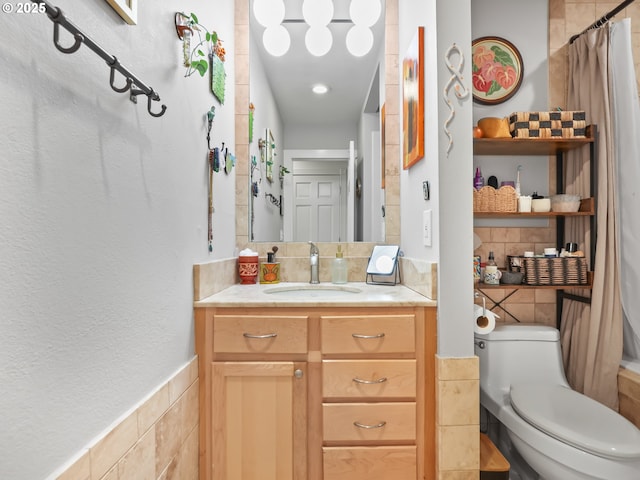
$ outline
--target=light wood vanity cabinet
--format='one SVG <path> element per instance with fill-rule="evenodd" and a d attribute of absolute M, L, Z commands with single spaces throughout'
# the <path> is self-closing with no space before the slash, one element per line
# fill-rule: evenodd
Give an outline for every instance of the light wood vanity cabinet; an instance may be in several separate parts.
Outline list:
<path fill-rule="evenodd" d="M 207 480 L 412 480 L 434 477 L 435 469 L 435 382 L 434 377 L 436 312 L 434 307 L 316 307 L 312 308 L 290 307 L 248 308 L 196 308 L 196 349 L 199 356 L 200 384 L 200 479 Z"/>

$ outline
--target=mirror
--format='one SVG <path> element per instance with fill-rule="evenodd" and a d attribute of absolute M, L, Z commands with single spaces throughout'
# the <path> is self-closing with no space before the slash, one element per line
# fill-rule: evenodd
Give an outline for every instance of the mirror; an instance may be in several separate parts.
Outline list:
<path fill-rule="evenodd" d="M 249 242 L 306 241 L 302 239 L 294 239 L 286 227 L 293 203 L 293 176 L 311 177 L 330 174 L 324 170 L 335 165 L 335 178 L 349 194 L 352 203 L 340 208 L 341 218 L 351 217 L 353 236 L 340 236 L 335 241 L 355 240 L 387 242 L 399 241 L 399 159 L 397 45 L 397 0 L 382 1 L 384 25 L 380 32 L 392 30 L 392 37 L 378 38 L 370 55 L 374 58 L 373 67 L 365 67 L 365 61 L 352 61 L 353 66 L 359 67 L 359 89 L 364 92 L 356 117 L 360 117 L 369 98 L 374 106 L 366 121 L 376 125 L 377 140 L 370 134 L 362 141 L 362 127 L 352 112 L 343 120 L 338 119 L 336 106 L 324 107 L 324 103 L 306 104 L 293 120 L 286 120 L 292 108 L 276 103 L 277 95 L 273 93 L 273 101 L 257 94 L 256 85 L 269 85 L 268 70 L 285 70 L 286 54 L 280 57 L 256 55 L 262 48 L 262 26 L 256 35 L 252 26 L 252 0 L 236 0 L 236 37 L 235 41 L 236 83 L 236 152 L 238 159 L 236 174 L 236 222 L 237 244 L 244 245 Z M 385 215 L 382 220 L 382 210 L 368 213 L 380 217 L 381 226 L 376 237 L 359 230 L 356 223 L 366 207 L 371 207 L 372 200 L 366 196 L 368 186 L 361 170 L 366 154 L 372 159 L 371 146 L 377 141 L 378 147 L 376 168 L 378 188 Z M 303 87 L 289 82 L 304 76 L 300 70 L 302 62 L 293 62 L 298 65 L 298 73 L 288 74 L 286 98 L 292 99 L 294 105 L 302 105 L 302 96 L 310 86 L 308 77 Z M 286 13 L 285 23 L 292 33 L 291 51 L 304 48 L 304 40 L 294 40 L 295 29 L 305 32 L 308 27 L 297 20 L 296 14 Z M 335 0 L 334 20 L 348 18 L 349 0 Z M 267 181 L 266 164 L 261 162 L 267 147 L 273 148 L 272 182 Z M 344 47 L 344 34 L 336 33 L 332 50 Z M 346 32 L 351 25 L 338 21 L 336 31 Z M 350 150 L 348 139 L 367 144 Z M 339 72 L 347 68 L 324 66 L 325 70 Z M 380 119 L 380 105 L 385 102 L 385 119 Z M 314 63 L 330 61 L 331 51 L 325 60 L 314 56 Z M 344 131 L 349 132 L 344 141 L 335 140 Z M 270 226 L 270 231 L 262 236 L 265 222 Z M 380 138 L 380 122 L 384 125 L 384 138 Z M 273 142 L 266 140 L 267 129 L 273 137 Z M 335 84 L 349 84 L 351 80 L 345 79 Z M 380 163 L 380 157 L 387 159 L 383 167 Z M 254 69 L 255 64 L 262 65 L 262 70 Z M 265 221 L 259 226 L 256 217 Z M 249 134 L 249 125 L 253 125 L 253 133 Z M 254 107 L 250 118 L 249 104 Z M 295 0 L 298 10 L 302 2 Z M 281 114 L 268 117 L 277 110 Z M 318 241 L 329 241 L 322 238 L 313 238 Z M 354 156 L 350 165 L 350 152 Z M 352 81 L 357 76 L 351 72 Z M 332 116 L 327 120 L 326 111 Z"/>

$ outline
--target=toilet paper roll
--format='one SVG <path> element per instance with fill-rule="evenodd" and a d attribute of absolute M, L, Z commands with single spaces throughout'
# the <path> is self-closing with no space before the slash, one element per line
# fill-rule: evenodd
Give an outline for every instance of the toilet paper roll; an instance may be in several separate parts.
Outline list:
<path fill-rule="evenodd" d="M 476 305 L 474 307 L 474 329 L 475 333 L 483 334 L 487 334 L 493 331 L 495 327 L 496 323 L 496 315 L 488 309 L 486 309 L 483 316 L 483 310 L 482 306 Z"/>

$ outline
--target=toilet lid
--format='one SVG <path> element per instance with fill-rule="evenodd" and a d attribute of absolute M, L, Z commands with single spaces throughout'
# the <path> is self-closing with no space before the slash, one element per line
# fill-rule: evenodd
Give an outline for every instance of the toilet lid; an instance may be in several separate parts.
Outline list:
<path fill-rule="evenodd" d="M 599 456 L 615 459 L 640 457 L 640 431 L 630 422 L 616 412 L 586 396 L 560 385 L 513 385 L 511 389 L 511 405 L 519 416 L 540 430 L 563 442 Z"/>

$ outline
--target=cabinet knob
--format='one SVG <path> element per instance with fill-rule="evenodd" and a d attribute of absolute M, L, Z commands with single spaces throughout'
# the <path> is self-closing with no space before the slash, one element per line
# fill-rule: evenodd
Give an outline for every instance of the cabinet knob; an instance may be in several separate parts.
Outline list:
<path fill-rule="evenodd" d="M 303 377 L 304 374 L 302 370 L 300 369 L 296 369 L 294 372 L 294 376 L 299 379 Z"/>

